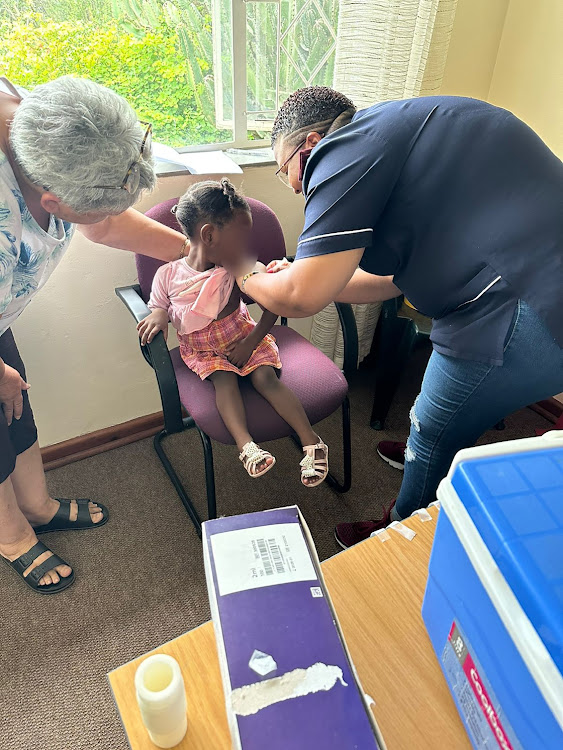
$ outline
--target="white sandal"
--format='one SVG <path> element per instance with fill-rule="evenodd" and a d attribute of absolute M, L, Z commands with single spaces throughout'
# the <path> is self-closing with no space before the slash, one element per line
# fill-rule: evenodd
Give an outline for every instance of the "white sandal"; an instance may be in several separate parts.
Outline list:
<path fill-rule="evenodd" d="M 257 478 L 268 472 L 275 464 L 276 460 L 270 453 L 262 449 L 255 442 L 249 442 L 244 446 L 239 458 L 251 478 Z M 265 464 L 265 468 L 257 472 L 257 465 L 269 458 L 273 459 L 270 464 Z"/>
<path fill-rule="evenodd" d="M 321 484 L 326 478 L 328 474 L 328 457 L 329 451 L 328 447 L 318 435 L 318 443 L 314 445 L 303 446 L 303 450 L 306 455 L 300 463 L 301 469 L 301 480 L 304 485 L 309 488 L 314 488 Z M 316 458 L 316 450 L 322 450 L 325 454 L 324 458 Z M 318 481 L 306 483 L 304 479 L 317 479 Z"/>

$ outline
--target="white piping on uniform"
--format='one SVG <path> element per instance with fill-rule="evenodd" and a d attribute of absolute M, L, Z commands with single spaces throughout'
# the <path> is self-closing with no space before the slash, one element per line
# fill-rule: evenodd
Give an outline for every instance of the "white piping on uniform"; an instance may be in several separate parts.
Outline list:
<path fill-rule="evenodd" d="M 339 236 L 367 232 L 373 232 L 373 228 L 364 228 L 366 229 L 351 230 L 318 235 L 313 237 L 308 238 L 298 243 L 299 244 L 303 244 L 314 240 L 327 238 L 333 236 Z"/>
<path fill-rule="evenodd" d="M 458 309 L 466 305 L 476 301 L 490 289 L 494 285 L 502 278 L 500 275 L 487 285 L 476 297 L 461 304 L 455 309 Z"/>

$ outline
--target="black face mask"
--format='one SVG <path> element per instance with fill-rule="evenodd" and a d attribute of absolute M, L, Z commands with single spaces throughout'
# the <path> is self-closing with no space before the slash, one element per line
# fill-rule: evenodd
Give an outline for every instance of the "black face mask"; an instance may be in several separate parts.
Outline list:
<path fill-rule="evenodd" d="M 306 165 L 312 151 L 312 149 L 311 148 L 300 151 L 299 156 L 299 169 L 298 178 L 301 183 L 303 178 Z"/>

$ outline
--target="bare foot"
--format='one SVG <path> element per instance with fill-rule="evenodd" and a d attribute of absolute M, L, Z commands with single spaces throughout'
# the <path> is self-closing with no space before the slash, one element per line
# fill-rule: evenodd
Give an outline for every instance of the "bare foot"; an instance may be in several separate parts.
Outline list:
<path fill-rule="evenodd" d="M 40 509 L 34 509 L 33 514 L 25 513 L 26 517 L 32 526 L 37 526 L 49 523 L 52 519 L 60 506 L 60 501 L 50 498 Z M 95 503 L 90 501 L 88 505 L 91 519 L 93 523 L 99 523 L 103 518 L 103 513 L 100 507 Z M 76 521 L 78 513 L 78 505 L 76 501 L 72 499 L 70 511 L 70 521 Z"/>
<path fill-rule="evenodd" d="M 30 534 L 23 540 L 14 544 L 0 546 L 0 554 L 7 559 L 12 562 L 29 550 L 38 542 L 37 538 L 35 534 Z M 71 567 L 67 565 L 59 565 L 49 571 L 39 580 L 39 585 L 46 586 L 58 583 L 61 578 L 65 578 L 71 575 L 72 571 Z M 36 567 L 53 555 L 53 551 L 47 551 L 38 557 L 23 573 L 25 577 Z"/>

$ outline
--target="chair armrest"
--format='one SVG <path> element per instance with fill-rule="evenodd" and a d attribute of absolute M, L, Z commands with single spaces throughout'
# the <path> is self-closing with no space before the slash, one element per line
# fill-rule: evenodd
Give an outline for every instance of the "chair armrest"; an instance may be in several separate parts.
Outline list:
<path fill-rule="evenodd" d="M 138 284 L 125 287 L 119 287 L 115 289 L 115 293 L 121 300 L 135 319 L 137 323 L 141 322 L 150 312 L 150 310 L 142 298 L 140 286 Z"/>
<path fill-rule="evenodd" d="M 352 305 L 348 303 L 335 302 L 335 306 L 338 313 L 342 331 L 344 352 L 343 371 L 346 377 L 350 375 L 358 369 L 359 347 L 357 327 Z"/>
<path fill-rule="evenodd" d="M 139 343 L 143 355 L 145 359 L 155 372 L 160 394 L 164 418 L 165 429 L 168 434 L 182 431 L 184 427 L 181 404 L 176 377 L 168 348 L 163 333 L 159 332 L 150 343 L 143 346 Z M 125 305 L 137 323 L 144 319 L 151 312 L 141 296 L 141 291 L 138 285 L 115 288 L 116 294 Z"/>

